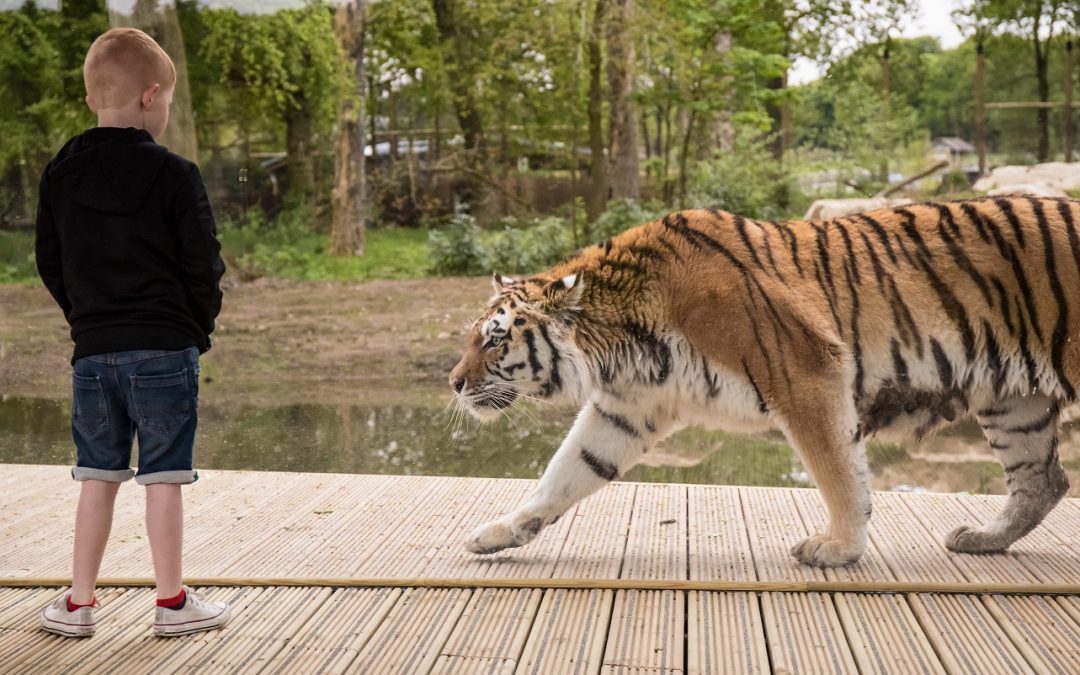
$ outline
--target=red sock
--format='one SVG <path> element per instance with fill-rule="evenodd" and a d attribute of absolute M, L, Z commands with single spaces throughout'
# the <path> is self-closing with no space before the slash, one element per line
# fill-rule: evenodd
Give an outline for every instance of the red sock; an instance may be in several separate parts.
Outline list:
<path fill-rule="evenodd" d="M 163 607 L 173 609 L 178 609 L 182 608 L 186 600 L 186 591 L 182 587 L 180 591 L 175 597 L 162 599 L 162 598 L 157 599 L 156 603 L 158 607 Z"/>
<path fill-rule="evenodd" d="M 70 593 L 67 598 L 67 611 L 72 612 L 76 611 L 78 608 L 83 607 L 89 606 L 91 607 L 96 606 L 96 597 L 92 597 L 91 603 L 79 604 L 73 603 Z"/>

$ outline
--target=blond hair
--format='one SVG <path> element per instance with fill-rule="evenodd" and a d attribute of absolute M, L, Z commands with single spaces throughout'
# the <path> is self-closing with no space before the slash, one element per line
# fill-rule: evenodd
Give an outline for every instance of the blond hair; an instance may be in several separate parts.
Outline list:
<path fill-rule="evenodd" d="M 126 28 L 112 28 L 97 38 L 88 51 L 84 62 L 83 73 L 87 95 L 95 100 L 97 106 L 105 108 L 120 107 L 135 99 L 147 88 L 157 83 L 165 91 L 176 84 L 176 70 L 173 61 L 155 40 L 139 29 Z"/>

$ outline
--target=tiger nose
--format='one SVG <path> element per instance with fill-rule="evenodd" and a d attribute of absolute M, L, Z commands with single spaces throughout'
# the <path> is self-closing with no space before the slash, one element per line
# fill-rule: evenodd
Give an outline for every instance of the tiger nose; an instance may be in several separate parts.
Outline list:
<path fill-rule="evenodd" d="M 456 377 L 451 374 L 450 378 L 450 384 L 455 391 L 456 392 L 460 393 L 464 387 L 466 383 L 466 379 L 463 377 Z"/>

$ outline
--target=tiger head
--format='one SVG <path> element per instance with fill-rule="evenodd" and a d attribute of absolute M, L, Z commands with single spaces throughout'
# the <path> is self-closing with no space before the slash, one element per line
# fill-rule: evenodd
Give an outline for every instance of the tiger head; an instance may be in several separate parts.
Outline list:
<path fill-rule="evenodd" d="M 463 356 L 449 375 L 449 383 L 462 406 L 480 420 L 491 420 L 520 398 L 546 400 L 564 398 L 576 398 L 581 389 L 580 376 L 582 359 L 580 350 L 571 338 L 573 317 L 580 309 L 584 283 L 579 275 L 572 274 L 551 280 L 538 278 L 519 281 L 497 275 L 492 278 L 495 292 L 483 316 L 472 323 Z"/>

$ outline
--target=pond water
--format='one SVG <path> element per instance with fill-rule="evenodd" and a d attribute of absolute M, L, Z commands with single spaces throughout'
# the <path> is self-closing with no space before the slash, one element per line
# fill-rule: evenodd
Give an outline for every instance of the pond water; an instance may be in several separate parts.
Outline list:
<path fill-rule="evenodd" d="M 197 469 L 218 469 L 537 478 L 572 422 L 572 413 L 546 409 L 483 426 L 469 420 L 455 426 L 448 412 L 440 408 L 399 406 L 379 407 L 316 404 L 250 407 L 201 403 L 196 455 Z M 810 486 L 809 478 L 792 450 L 778 434 L 746 437 L 690 428 L 665 441 L 655 454 L 683 458 L 705 458 L 692 466 L 638 466 L 624 476 L 625 480 L 743 485 Z M 976 427 L 963 424 L 913 448 L 874 442 L 868 451 L 876 489 L 1002 493 L 1002 472 Z M 73 465 L 74 451 L 70 436 L 70 401 L 6 396 L 0 400 L 0 462 Z M 1062 450 L 1074 487 L 1080 482 L 1077 429 L 1070 423 L 1064 428 Z"/>

